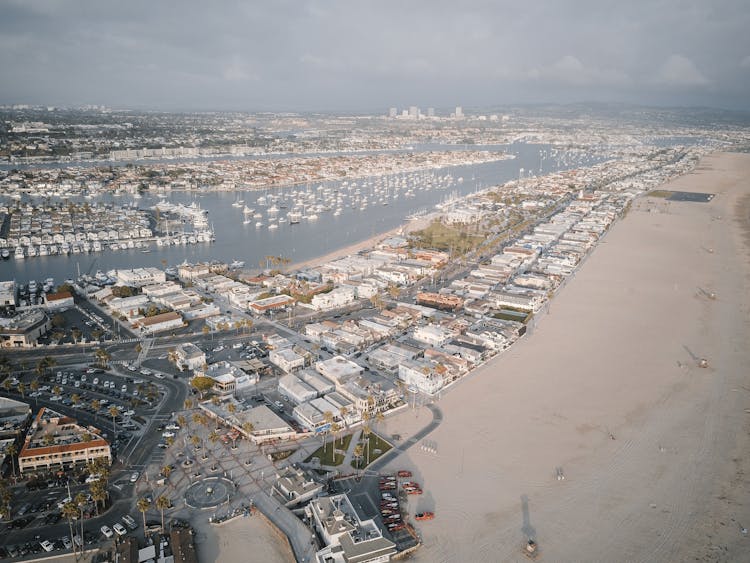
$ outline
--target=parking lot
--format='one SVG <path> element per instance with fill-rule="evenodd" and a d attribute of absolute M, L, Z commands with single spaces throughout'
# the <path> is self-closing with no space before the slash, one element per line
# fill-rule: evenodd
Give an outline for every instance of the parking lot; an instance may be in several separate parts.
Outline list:
<path fill-rule="evenodd" d="M 405 494 L 401 486 L 402 480 L 391 474 L 364 474 L 360 477 L 353 477 L 333 481 L 333 487 L 336 493 L 346 492 L 361 519 L 374 519 L 383 532 L 384 536 L 395 542 L 399 551 L 409 549 L 417 545 L 418 537 L 407 523 L 409 512 L 416 512 L 410 508 L 410 504 L 415 502 L 410 495 Z M 393 482 L 393 487 L 383 487 L 384 482 Z"/>

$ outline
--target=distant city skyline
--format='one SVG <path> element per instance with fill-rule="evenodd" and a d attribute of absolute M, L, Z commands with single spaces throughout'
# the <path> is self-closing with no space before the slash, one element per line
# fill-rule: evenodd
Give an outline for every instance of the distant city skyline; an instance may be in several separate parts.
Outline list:
<path fill-rule="evenodd" d="M 750 11 L 742 0 L 707 2 L 697 0 L 623 3 L 603 1 L 566 3 L 544 0 L 528 4 L 472 1 L 460 4 L 421 0 L 410 2 L 252 2 L 227 8 L 195 2 L 131 2 L 120 4 L 78 1 L 0 0 L 0 104 L 89 105 L 170 110 L 307 111 L 355 111 L 388 114 L 391 107 L 448 109 L 546 103 L 598 102 L 664 106 L 698 106 L 750 110 Z"/>

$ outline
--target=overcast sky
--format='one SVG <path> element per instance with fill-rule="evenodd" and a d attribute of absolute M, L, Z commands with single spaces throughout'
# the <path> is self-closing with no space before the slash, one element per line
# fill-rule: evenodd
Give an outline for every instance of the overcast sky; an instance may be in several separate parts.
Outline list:
<path fill-rule="evenodd" d="M 597 101 L 665 105 L 699 105 L 750 110 L 750 3 L 746 0 L 515 0 L 511 1 L 381 0 L 274 0 L 238 2 L 59 0 L 0 0 L 0 103 L 89 104 L 162 109 L 314 110 L 385 111 L 391 106 L 471 107 L 525 103 Z"/>

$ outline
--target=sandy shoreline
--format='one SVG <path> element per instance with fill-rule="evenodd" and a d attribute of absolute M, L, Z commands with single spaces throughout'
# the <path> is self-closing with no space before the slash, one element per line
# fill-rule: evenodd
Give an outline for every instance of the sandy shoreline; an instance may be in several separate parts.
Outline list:
<path fill-rule="evenodd" d="M 414 231 L 422 229 L 428 226 L 435 214 L 428 214 L 428 215 L 409 221 L 398 227 L 382 233 L 370 237 L 360 242 L 337 249 L 327 254 L 303 261 L 290 264 L 287 270 L 299 270 L 307 268 L 316 267 L 328 262 L 372 248 L 380 241 L 388 237 L 402 234 L 407 234 Z"/>
<path fill-rule="evenodd" d="M 442 398 L 444 422 L 429 438 L 437 444 L 437 456 L 414 448 L 393 463 L 393 467 L 414 469 L 427 494 L 412 503 L 411 511 L 434 510 L 438 518 L 420 526 L 425 544 L 415 557 L 420 561 L 526 561 L 519 549 L 528 534 L 538 538 L 545 561 L 630 561 L 741 560 L 750 550 L 750 541 L 739 529 L 750 524 L 748 497 L 748 416 L 744 410 L 750 403 L 748 296 L 748 249 L 743 240 L 748 230 L 747 202 L 750 155 L 718 154 L 705 158 L 697 170 L 672 182 L 666 188 L 717 193 L 712 203 L 686 203 L 644 198 L 616 225 L 554 302 L 533 333 Z M 407 411 L 386 424 L 391 431 L 416 414 Z M 563 467 L 565 481 L 555 479 L 555 467 Z M 708 358 L 709 369 L 700 369 L 696 358 Z M 716 292 L 715 301 L 700 291 Z M 734 219 L 744 209 L 742 224 Z"/>

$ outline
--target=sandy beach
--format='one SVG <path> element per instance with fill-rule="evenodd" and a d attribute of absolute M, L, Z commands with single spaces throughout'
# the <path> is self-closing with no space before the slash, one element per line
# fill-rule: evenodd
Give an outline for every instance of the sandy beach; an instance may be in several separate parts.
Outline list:
<path fill-rule="evenodd" d="M 628 215 L 619 221 L 554 301 L 532 332 L 501 356 L 482 367 L 439 400 L 445 420 L 428 438 L 437 445 L 436 455 L 414 447 L 391 464 L 393 469 L 410 468 L 425 488 L 425 495 L 410 503 L 410 511 L 435 510 L 436 520 L 418 525 L 425 543 L 414 559 L 427 562 L 484 561 L 526 561 L 520 550 L 528 535 L 538 539 L 543 561 L 741 561 L 750 553 L 750 538 L 740 530 L 750 525 L 750 504 L 748 500 L 750 401 L 748 288 L 750 215 L 750 154 L 715 154 L 705 158 L 694 172 L 675 180 L 664 189 L 716 193 L 711 203 L 668 202 L 647 196 L 636 201 Z M 386 433 L 427 421 L 424 410 L 407 411 L 386 422 Z M 565 480 L 556 479 L 556 467 L 562 467 Z M 698 367 L 700 358 L 708 359 L 708 368 Z"/>
<path fill-rule="evenodd" d="M 213 526 L 207 523 L 204 514 L 202 518 L 194 518 L 192 522 L 196 530 L 196 544 L 199 561 L 204 562 L 226 562 L 255 561 L 267 563 L 289 563 L 294 561 L 294 557 L 285 538 L 281 537 L 278 531 L 260 515 L 245 518 L 240 517 L 219 526 Z"/>
<path fill-rule="evenodd" d="M 422 229 L 428 226 L 433 218 L 433 213 L 428 215 L 412 220 L 397 228 L 375 235 L 357 243 L 352 244 L 324 255 L 320 256 L 304 261 L 291 264 L 287 269 L 298 270 L 310 267 L 315 267 L 328 262 L 372 248 L 380 241 L 388 237 L 405 234 Z"/>

